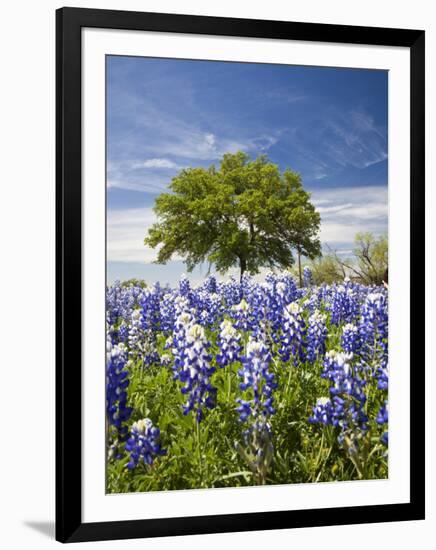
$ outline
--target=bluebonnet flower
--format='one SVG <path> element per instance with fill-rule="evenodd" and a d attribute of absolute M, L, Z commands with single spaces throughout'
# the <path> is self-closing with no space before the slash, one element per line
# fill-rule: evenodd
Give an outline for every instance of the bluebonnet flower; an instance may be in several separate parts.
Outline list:
<path fill-rule="evenodd" d="M 279 332 L 282 325 L 284 309 L 290 304 L 298 298 L 298 290 L 295 282 L 293 278 L 290 274 L 282 274 L 278 275 L 273 273 L 268 273 L 265 279 L 265 300 L 266 318 L 271 324 L 272 331 L 273 335 Z"/>
<path fill-rule="evenodd" d="M 218 292 L 218 286 L 216 278 L 214 275 L 209 275 L 206 279 L 203 285 L 205 290 L 210 294 L 214 294 Z"/>
<path fill-rule="evenodd" d="M 125 448 L 130 455 L 130 459 L 127 465 L 128 470 L 136 468 L 141 460 L 147 465 L 152 465 L 154 460 L 158 456 L 165 455 L 166 451 L 161 448 L 160 443 L 160 430 L 154 426 L 150 419 L 146 418 L 133 423 L 131 429 L 130 436 L 126 443 Z"/>
<path fill-rule="evenodd" d="M 288 361 L 292 355 L 294 359 L 304 360 L 304 349 L 305 323 L 302 314 L 302 309 L 295 301 L 284 308 L 283 318 L 280 354 L 283 361 Z"/>
<path fill-rule="evenodd" d="M 333 325 L 338 325 L 344 322 L 351 323 L 355 320 L 359 313 L 360 303 L 358 287 L 348 280 L 346 278 L 343 285 L 333 285 L 330 290 L 331 294 L 329 301 L 329 308 L 331 312 L 331 321 Z"/>
<path fill-rule="evenodd" d="M 152 329 L 143 330 L 143 312 L 139 309 L 135 309 L 132 313 L 130 327 L 128 332 L 129 358 L 133 361 L 139 360 L 142 367 L 146 367 L 152 364 L 159 362 L 159 355 L 157 351 L 156 335 Z"/>
<path fill-rule="evenodd" d="M 240 330 L 245 332 L 249 329 L 251 324 L 250 321 L 250 309 L 249 305 L 245 299 L 243 298 L 239 304 L 232 306 L 231 311 L 231 315 L 235 322 L 235 327 Z"/>
<path fill-rule="evenodd" d="M 179 281 L 179 294 L 189 300 L 191 297 L 191 288 L 189 280 L 185 274 L 182 274 Z"/>
<path fill-rule="evenodd" d="M 129 355 L 136 356 L 139 351 L 139 348 L 141 344 L 141 340 L 143 339 L 143 332 L 141 326 L 141 313 L 139 309 L 137 309 L 132 312 L 130 325 L 128 331 L 128 335 Z"/>
<path fill-rule="evenodd" d="M 108 422 L 110 426 L 114 427 L 118 437 L 122 440 L 127 433 L 127 429 L 124 424 L 130 417 L 132 410 L 127 404 L 127 388 L 129 384 L 128 372 L 126 368 L 127 358 L 127 352 L 124 344 L 113 345 L 108 339 L 107 343 L 106 366 L 106 410 Z"/>
<path fill-rule="evenodd" d="M 362 354 L 368 364 L 375 363 L 381 363 L 382 368 L 387 364 L 388 356 L 388 313 L 387 294 L 384 292 L 374 292 L 368 294 L 362 306 L 359 328 L 360 337 L 362 344 Z"/>
<path fill-rule="evenodd" d="M 129 328 L 126 322 L 123 320 L 120 325 L 118 329 L 118 341 L 121 342 L 126 343 L 128 340 L 129 332 Z"/>
<path fill-rule="evenodd" d="M 245 448 L 237 442 L 236 447 L 239 453 L 246 462 L 255 476 L 256 483 L 264 484 L 268 470 L 272 460 L 273 452 L 271 429 L 268 419 L 275 412 L 272 393 L 276 386 L 273 375 L 269 370 L 271 359 L 271 353 L 262 338 L 254 339 L 250 337 L 247 346 L 246 356 L 242 360 L 243 365 L 239 372 L 242 381 L 239 386 L 241 390 L 250 392 L 251 399 L 238 399 L 238 410 L 240 421 L 249 425 L 244 433 Z"/>
<path fill-rule="evenodd" d="M 258 330 L 260 324 L 266 319 L 267 311 L 267 298 L 264 286 L 259 284 L 251 276 L 244 275 L 241 285 L 242 291 L 244 297 L 240 304 L 234 307 L 234 309 L 246 304 L 248 304 L 246 323 L 246 328 L 250 330 Z"/>
<path fill-rule="evenodd" d="M 210 382 L 210 377 L 215 369 L 211 365 L 211 357 L 208 352 L 210 345 L 205 336 L 204 328 L 200 325 L 194 323 L 191 315 L 185 312 L 180 315 L 176 322 L 176 328 L 173 339 L 173 353 L 175 357 L 174 368 L 175 378 L 184 384 L 181 391 L 189 397 L 183 408 L 184 415 L 193 410 L 198 423 L 202 420 L 204 413 L 204 408 L 214 408 L 216 399 L 216 390 Z"/>
<path fill-rule="evenodd" d="M 320 423 L 326 425 L 330 424 L 334 425 L 334 408 L 330 398 L 326 397 L 322 397 L 318 399 L 316 404 L 313 408 L 313 412 L 311 417 L 309 417 L 309 422 L 314 423 Z"/>
<path fill-rule="evenodd" d="M 160 357 L 160 361 L 161 365 L 165 366 L 169 366 L 171 364 L 172 360 L 171 356 L 167 353 L 163 353 Z"/>
<path fill-rule="evenodd" d="M 327 335 L 326 319 L 326 315 L 319 312 L 320 311 L 315 311 L 309 318 L 307 333 L 307 361 L 314 362 L 320 355 L 324 355 L 325 351 L 325 343 Z"/>
<path fill-rule="evenodd" d="M 227 308 L 228 309 L 237 304 L 241 301 L 242 297 L 241 284 L 232 276 L 229 281 L 223 283 L 221 289 L 221 293 L 225 301 Z"/>
<path fill-rule="evenodd" d="M 254 398 L 250 402 L 239 399 L 240 406 L 238 409 L 241 421 L 245 421 L 251 415 L 257 418 L 260 416 L 266 418 L 274 413 L 272 392 L 276 385 L 274 379 L 274 375 L 268 370 L 272 359 L 271 354 L 263 339 L 254 340 L 251 336 L 247 345 L 246 356 L 242 358 L 242 367 L 238 372 L 243 381 L 239 384 L 242 391 L 250 390 Z"/>
<path fill-rule="evenodd" d="M 160 327 L 160 308 L 161 288 L 157 283 L 152 290 L 145 289 L 139 301 L 141 308 L 141 326 L 144 331 L 157 331 Z"/>
<path fill-rule="evenodd" d="M 385 365 L 378 368 L 376 374 L 377 382 L 377 386 L 379 390 L 387 390 L 388 388 L 388 364 L 387 361 Z"/>
<path fill-rule="evenodd" d="M 214 326 L 222 317 L 224 311 L 222 297 L 216 293 L 210 293 L 203 290 L 199 290 L 194 293 L 194 297 L 193 301 L 198 312 L 199 312 L 198 319 L 199 323 L 213 330 Z"/>
<path fill-rule="evenodd" d="M 162 331 L 167 334 L 173 331 L 176 317 L 176 307 L 177 293 L 174 291 L 167 291 L 162 294 L 159 307 L 161 308 L 159 313 L 160 319 L 160 327 Z"/>
<path fill-rule="evenodd" d="M 133 286 L 125 287 L 121 286 L 120 282 L 116 281 L 113 285 L 107 288 L 106 295 L 106 309 L 109 325 L 117 327 L 122 320 L 129 322 L 132 311 L 139 303 L 143 292 L 142 288 Z"/>
<path fill-rule="evenodd" d="M 303 270 L 303 284 L 305 288 L 312 286 L 313 282 L 313 278 L 312 271 L 308 266 L 305 266 Z"/>
<path fill-rule="evenodd" d="M 361 466 L 358 461 L 359 443 L 368 428 L 368 418 L 365 411 L 366 396 L 364 391 L 365 381 L 361 375 L 359 365 L 353 365 L 354 354 L 332 351 L 326 353 L 322 376 L 331 382 L 330 390 L 331 398 L 318 401 L 309 420 L 312 423 L 330 424 L 340 428 L 338 438 L 339 444 L 344 445 L 361 475 Z"/>
<path fill-rule="evenodd" d="M 226 319 L 221 323 L 218 341 L 219 352 L 216 357 L 218 363 L 222 368 L 236 361 L 240 361 L 242 348 L 241 341 L 241 336 L 228 319 Z"/>
<path fill-rule="evenodd" d="M 348 353 L 354 353 L 358 351 L 360 344 L 360 339 L 359 330 L 357 326 L 351 323 L 347 323 L 347 324 L 343 326 L 342 331 L 341 341 L 341 345 L 344 351 Z"/>
<path fill-rule="evenodd" d="M 304 298 L 301 302 L 301 306 L 302 306 L 304 310 L 308 310 L 312 314 L 316 312 L 321 306 L 321 302 L 319 292 L 314 288 L 309 289 L 311 290 L 307 290 Z"/>
<path fill-rule="evenodd" d="M 129 334 L 129 344 L 131 339 L 133 345 L 132 350 L 133 357 L 138 357 L 142 360 L 143 366 L 149 366 L 155 363 L 159 362 L 159 355 L 157 351 L 157 333 L 160 329 L 161 316 L 160 315 L 160 299 L 162 294 L 162 290 L 158 284 L 155 284 L 152 290 L 145 288 L 139 300 L 140 308 L 132 313 L 131 330 Z"/>
<path fill-rule="evenodd" d="M 388 424 L 388 403 L 386 400 L 385 402 L 380 409 L 378 413 L 376 418 L 376 422 L 380 425 L 383 425 Z M 384 431 L 381 437 L 381 440 L 387 447 L 388 443 L 388 430 Z"/>

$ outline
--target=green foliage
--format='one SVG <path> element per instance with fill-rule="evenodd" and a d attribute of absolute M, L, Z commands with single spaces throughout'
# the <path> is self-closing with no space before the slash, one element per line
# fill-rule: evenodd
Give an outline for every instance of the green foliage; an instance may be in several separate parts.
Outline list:
<path fill-rule="evenodd" d="M 357 282 L 368 285 L 381 285 L 385 280 L 388 267 L 388 240 L 387 235 L 376 237 L 370 232 L 364 233 L 357 233 L 354 240 L 355 244 L 352 258 L 341 258 L 336 251 L 331 251 L 306 263 L 311 270 L 314 284 L 319 285 L 324 283 L 329 284 L 341 281 L 347 276 Z M 298 276 L 298 271 L 294 268 L 290 270 L 294 276 Z"/>
<path fill-rule="evenodd" d="M 342 259 L 336 252 L 332 252 L 328 257 L 328 265 L 331 269 L 331 273 L 334 273 L 336 264 L 336 271 L 340 278 L 348 276 L 357 282 L 368 285 L 378 285 L 382 284 L 386 277 L 388 266 L 388 239 L 387 235 L 383 235 L 376 237 L 371 232 L 357 233 L 354 240 L 355 246 L 353 250 L 353 259 Z"/>
<path fill-rule="evenodd" d="M 332 284 L 343 280 L 346 275 L 344 270 L 337 260 L 334 254 L 323 254 L 323 256 L 314 260 L 308 264 L 312 272 L 313 284 L 318 285 L 325 283 L 328 284 Z"/>
<path fill-rule="evenodd" d="M 174 178 L 169 186 L 171 193 L 163 193 L 156 199 L 155 210 L 159 221 L 150 228 L 144 242 L 153 248 L 160 246 L 157 256 L 157 263 L 167 263 L 176 252 L 182 257 L 191 271 L 198 263 L 206 262 L 215 265 L 217 270 L 224 273 L 231 267 L 238 266 L 241 272 L 257 273 L 260 267 L 290 267 L 294 261 L 292 249 L 310 258 L 320 255 L 320 242 L 318 238 L 320 217 L 311 203 L 309 194 L 303 188 L 300 175 L 287 169 L 282 175 L 277 166 L 267 161 L 265 155 L 252 160 L 243 152 L 224 155 L 218 167 L 184 169 Z"/>
<path fill-rule="evenodd" d="M 388 267 L 388 239 L 387 235 L 383 235 L 377 238 L 371 233 L 358 233 L 355 238 L 355 248 L 353 252 L 357 260 L 358 269 L 357 270 L 360 275 L 360 279 L 363 283 L 370 284 L 381 284 L 386 270 Z"/>
<path fill-rule="evenodd" d="M 142 279 L 132 278 L 121 282 L 121 287 L 127 287 L 134 286 L 138 287 L 145 288 L 147 287 L 147 283 Z"/>

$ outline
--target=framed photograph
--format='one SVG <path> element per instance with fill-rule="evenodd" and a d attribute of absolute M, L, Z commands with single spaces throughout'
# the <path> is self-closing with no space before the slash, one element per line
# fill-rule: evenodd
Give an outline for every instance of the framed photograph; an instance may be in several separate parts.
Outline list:
<path fill-rule="evenodd" d="M 64 8 L 57 11 L 57 498 L 56 539 L 66 542 L 424 519 L 424 31 L 413 30 Z"/>

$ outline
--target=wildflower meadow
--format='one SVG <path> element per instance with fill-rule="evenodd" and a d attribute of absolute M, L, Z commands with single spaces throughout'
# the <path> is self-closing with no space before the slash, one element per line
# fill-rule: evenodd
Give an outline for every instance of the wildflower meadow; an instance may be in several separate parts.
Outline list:
<path fill-rule="evenodd" d="M 239 281 L 232 277 L 220 282 L 212 275 L 195 287 L 183 276 L 176 288 L 115 283 L 107 288 L 107 355 L 106 366 L 107 440 L 107 492 L 116 493 L 337 481 L 386 478 L 388 474 L 388 294 L 384 286 L 364 285 L 347 279 L 333 284 L 313 285 L 311 270 L 305 267 L 303 287 L 299 287 L 288 271 L 269 272 L 262 280 L 244 274 Z"/>

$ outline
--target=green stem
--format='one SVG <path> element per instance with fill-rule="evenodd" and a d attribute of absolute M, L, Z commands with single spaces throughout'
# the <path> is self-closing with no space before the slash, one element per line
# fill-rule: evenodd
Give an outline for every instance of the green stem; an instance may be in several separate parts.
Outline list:
<path fill-rule="evenodd" d="M 285 393 L 286 399 L 288 399 L 288 395 L 290 387 L 292 372 L 292 365 L 289 365 L 289 373 L 287 381 Z"/>
<path fill-rule="evenodd" d="M 193 415 L 196 426 L 197 449 L 198 455 L 198 459 L 200 478 L 200 487 L 203 486 L 203 476 L 202 457 L 201 451 L 200 432 L 200 428 L 199 424 L 200 424 L 196 418 L 195 415 Z"/>
<path fill-rule="evenodd" d="M 229 407 L 231 407 L 230 399 L 231 395 L 231 377 L 232 373 L 231 364 L 227 366 L 228 370 L 228 377 L 227 375 L 228 391 L 227 400 L 229 404 Z"/>

